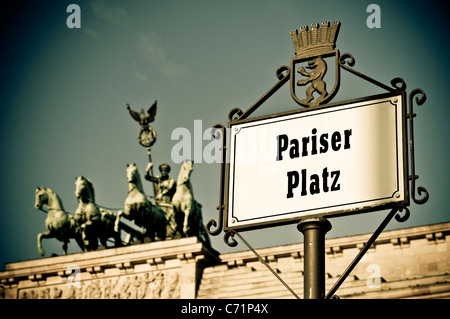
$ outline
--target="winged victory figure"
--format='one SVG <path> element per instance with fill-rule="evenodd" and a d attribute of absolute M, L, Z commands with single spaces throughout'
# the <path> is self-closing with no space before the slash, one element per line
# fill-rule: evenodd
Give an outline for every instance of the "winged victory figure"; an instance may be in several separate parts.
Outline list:
<path fill-rule="evenodd" d="M 131 110 L 130 106 L 128 103 L 126 106 L 131 116 L 138 122 L 139 122 L 142 127 L 142 130 L 148 130 L 149 124 L 150 123 L 154 121 L 156 113 L 157 107 L 157 101 L 155 101 L 152 106 L 148 109 L 147 114 L 145 112 L 142 108 L 140 113 L 135 111 Z"/>

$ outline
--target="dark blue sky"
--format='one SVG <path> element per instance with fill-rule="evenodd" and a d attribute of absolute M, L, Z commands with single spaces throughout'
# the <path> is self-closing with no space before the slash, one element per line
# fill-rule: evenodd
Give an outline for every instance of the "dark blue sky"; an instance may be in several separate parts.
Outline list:
<path fill-rule="evenodd" d="M 425 206 L 411 205 L 411 218 L 405 223 L 392 222 L 388 228 L 401 228 L 450 221 L 449 205 L 446 199 L 449 186 L 449 111 L 447 99 L 449 66 L 447 56 L 448 25 L 447 16 L 439 2 L 377 1 L 381 9 L 381 29 L 369 29 L 366 25 L 368 1 L 170 1 L 76 1 L 2 2 L 0 63 L 2 68 L 1 103 L 0 111 L 1 157 L 0 270 L 8 262 L 37 258 L 36 235 L 45 231 L 45 214 L 34 209 L 34 191 L 37 186 L 47 186 L 59 194 L 67 211 L 73 213 L 77 207 L 74 179 L 81 174 L 91 179 L 95 187 L 97 204 L 120 209 L 127 194 L 125 164 L 135 162 L 142 173 L 147 163 L 147 155 L 136 139 L 139 128 L 126 111 L 126 102 L 136 110 L 147 108 L 157 99 L 158 111 L 154 126 L 159 136 L 152 153 L 155 166 L 165 161 L 172 166 L 172 176 L 176 178 L 180 165 L 171 160 L 171 149 L 178 142 L 170 140 L 173 129 L 183 127 L 194 133 L 194 120 L 201 120 L 203 131 L 217 122 L 226 124 L 228 111 L 236 106 L 245 109 L 252 104 L 276 82 L 275 71 L 280 66 L 289 64 L 294 52 L 289 32 L 304 25 L 339 20 L 342 24 L 337 43 L 339 51 L 352 53 L 356 60 L 356 69 L 386 84 L 395 77 L 404 78 L 408 91 L 418 87 L 427 93 L 427 102 L 415 110 L 418 115 L 415 122 L 417 172 L 420 177 L 417 183 L 426 187 L 430 193 L 430 200 Z M 203 206 L 204 220 L 217 219 L 219 164 L 196 163 L 192 177 L 196 198 Z M 375 230 L 387 212 L 332 218 L 333 228 L 328 237 L 368 233 Z M 255 248 L 297 242 L 304 240 L 293 225 L 242 234 Z M 379 88 L 344 72 L 341 88 L 334 101 L 345 100 L 384 92 Z M 285 86 L 254 114 L 263 115 L 297 108 Z M 81 7 L 81 29 L 68 29 L 66 8 L 72 2 Z M 213 247 L 222 252 L 242 250 L 245 246 L 230 248 L 223 243 L 222 236 L 212 237 Z M 61 254 L 61 245 L 54 238 L 43 242 L 48 257 L 51 253 Z M 74 241 L 69 246 L 69 253 L 80 252 Z M 151 196 L 151 184 L 144 182 L 145 191 Z M 204 146 L 210 142 L 195 140 Z"/>

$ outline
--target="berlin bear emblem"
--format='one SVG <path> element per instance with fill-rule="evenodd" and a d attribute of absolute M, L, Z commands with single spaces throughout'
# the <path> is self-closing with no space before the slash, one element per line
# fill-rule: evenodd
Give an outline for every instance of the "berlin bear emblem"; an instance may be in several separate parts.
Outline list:
<path fill-rule="evenodd" d="M 324 103 L 332 99 L 337 92 L 339 85 L 339 51 L 335 49 L 335 43 L 339 29 L 340 23 L 335 21 L 331 26 L 328 22 L 323 22 L 320 28 L 318 24 L 311 24 L 311 31 L 307 26 L 300 28 L 300 34 L 297 30 L 291 31 L 291 36 L 295 50 L 296 57 L 291 60 L 291 70 L 297 70 L 297 72 L 291 72 L 291 95 L 297 103 L 305 107 L 314 106 Z M 325 59 L 331 58 L 335 57 L 335 80 L 334 87 L 328 93 L 325 76 L 327 72 L 327 63 Z M 303 94 L 298 90 L 297 86 L 306 86 L 306 90 Z M 296 76 L 302 76 L 307 78 L 296 79 Z M 318 94 L 317 98 L 314 94 Z"/>
<path fill-rule="evenodd" d="M 327 95 L 326 87 L 326 83 L 323 79 L 325 75 L 327 70 L 327 66 L 325 62 L 320 56 L 308 61 L 308 66 L 307 68 L 311 69 L 311 72 L 307 72 L 303 66 L 298 69 L 298 73 L 304 76 L 309 77 L 305 80 L 299 80 L 297 83 L 298 86 L 307 85 L 305 84 L 312 83 L 306 90 L 306 99 L 302 101 L 306 103 L 310 103 L 314 98 L 312 93 L 316 92 L 320 95 L 315 102 L 319 104 L 319 103 L 324 100 Z"/>

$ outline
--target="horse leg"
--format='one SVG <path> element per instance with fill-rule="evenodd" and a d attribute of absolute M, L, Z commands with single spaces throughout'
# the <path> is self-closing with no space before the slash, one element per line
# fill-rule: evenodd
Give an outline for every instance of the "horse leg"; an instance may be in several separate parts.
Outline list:
<path fill-rule="evenodd" d="M 153 243 L 155 240 L 155 231 L 154 233 L 153 229 L 147 228 L 147 226 L 143 226 L 142 229 L 142 242 L 144 242 L 145 238 L 146 237 L 148 237 Z"/>
<path fill-rule="evenodd" d="M 63 251 L 63 255 L 67 255 L 68 244 L 69 240 L 65 239 L 63 241 L 62 247 Z"/>
<path fill-rule="evenodd" d="M 120 221 L 120 217 L 125 213 L 121 210 L 120 210 L 117 215 L 114 226 L 114 231 L 117 233 L 121 232 L 120 231 L 120 226 L 119 228 Z"/>
<path fill-rule="evenodd" d="M 153 213 L 153 219 L 154 223 L 153 224 L 154 230 L 153 230 L 156 234 L 158 238 L 158 239 L 163 241 L 166 239 L 167 231 L 167 221 L 165 217 L 165 212 L 163 215 L 159 210 L 155 209 Z"/>
<path fill-rule="evenodd" d="M 183 229 L 184 237 L 188 237 L 189 227 L 189 219 L 190 211 L 192 207 L 192 205 L 189 205 L 189 208 L 185 209 L 184 212 L 184 216 Z"/>
<path fill-rule="evenodd" d="M 61 230 L 61 239 L 62 243 L 63 255 L 67 255 L 68 245 L 70 241 L 70 238 L 75 237 L 74 224 L 74 220 L 75 219 L 71 218 L 71 215 L 67 215 L 67 219 L 63 226 Z"/>
<path fill-rule="evenodd" d="M 89 250 L 89 242 L 87 238 L 86 229 L 86 225 L 84 224 L 80 227 L 81 235 L 81 240 L 83 244 L 82 247 L 84 252 L 88 252 Z"/>
<path fill-rule="evenodd" d="M 166 217 L 166 212 L 158 207 L 156 206 L 150 206 L 150 215 L 148 221 L 149 221 L 150 231 L 152 234 L 157 236 L 157 240 L 164 240 L 166 239 L 167 231 L 167 225 L 168 223 Z"/>
<path fill-rule="evenodd" d="M 182 237 L 180 238 L 186 237 L 184 232 L 185 220 L 185 212 L 182 207 L 178 207 L 175 213 L 176 229 L 178 236 Z"/>
<path fill-rule="evenodd" d="M 120 238 L 120 233 L 114 233 L 113 236 L 115 244 L 115 247 L 119 247 L 123 246 L 121 236 Z"/>
<path fill-rule="evenodd" d="M 75 237 L 75 239 L 78 245 L 82 251 L 85 251 L 85 247 L 84 242 L 82 238 L 82 235 L 80 234 L 76 234 Z"/>
<path fill-rule="evenodd" d="M 98 247 L 98 240 L 96 231 L 95 227 L 97 226 L 91 221 L 88 221 L 82 225 L 84 229 L 83 232 L 83 239 L 85 247 L 85 251 L 95 251 Z"/>
<path fill-rule="evenodd" d="M 158 236 L 162 241 L 166 240 L 167 232 L 167 228 L 168 222 L 165 216 L 165 214 L 161 214 L 158 219 L 159 220 L 158 225 L 159 231 Z"/>
<path fill-rule="evenodd" d="M 105 235 L 101 237 L 101 243 L 106 247 L 107 243 L 107 239 L 110 237 L 114 237 L 114 247 L 118 247 L 122 246 L 122 241 L 120 236 L 121 232 L 120 233 L 121 229 L 119 226 L 119 230 L 117 233 L 115 230 L 115 223 L 113 223 L 109 220 L 102 221 L 104 224 L 104 230 L 103 230 Z"/>
<path fill-rule="evenodd" d="M 82 238 L 82 231 L 80 226 L 76 220 L 75 218 L 71 217 L 71 215 L 69 216 L 70 220 L 70 231 L 69 229 L 70 236 L 68 237 L 74 238 L 81 250 L 84 251 L 84 244 Z"/>
<path fill-rule="evenodd" d="M 39 233 L 37 236 L 37 245 L 38 251 L 41 256 L 43 256 L 45 255 L 45 251 L 42 247 L 42 238 L 51 238 L 52 236 L 52 234 L 50 230 L 48 230 L 44 233 Z"/>
<path fill-rule="evenodd" d="M 199 238 L 202 237 L 203 239 L 203 240 L 201 239 L 204 243 L 210 247 L 211 247 L 211 244 L 209 235 L 203 222 L 202 217 L 199 222 Z"/>
<path fill-rule="evenodd" d="M 108 236 L 105 232 L 105 234 L 101 234 L 99 237 L 100 243 L 103 247 L 108 248 L 107 244 L 107 240 Z"/>

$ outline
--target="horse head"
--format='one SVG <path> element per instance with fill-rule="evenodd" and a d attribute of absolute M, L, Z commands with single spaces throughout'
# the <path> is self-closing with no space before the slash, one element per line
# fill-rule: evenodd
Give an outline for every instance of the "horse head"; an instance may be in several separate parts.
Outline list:
<path fill-rule="evenodd" d="M 47 204 L 48 202 L 48 196 L 45 187 L 37 187 L 35 191 L 35 209 L 37 210 L 41 210 L 42 206 Z"/>
<path fill-rule="evenodd" d="M 126 174 L 127 176 L 127 181 L 133 183 L 135 183 L 136 180 L 139 175 L 139 173 L 137 167 L 135 163 L 131 163 L 133 164 L 127 164 Z"/>
<path fill-rule="evenodd" d="M 177 181 L 177 185 L 180 185 L 185 184 L 189 182 L 191 173 L 192 173 L 193 167 L 193 161 L 187 160 L 185 161 L 184 161 L 181 167 L 179 172 Z"/>
<path fill-rule="evenodd" d="M 139 172 L 135 163 L 131 163 L 133 164 L 127 164 L 126 174 L 127 176 L 127 181 L 129 185 L 129 186 L 134 185 L 139 191 L 143 192 L 143 188 Z"/>
<path fill-rule="evenodd" d="M 42 210 L 42 205 L 47 205 L 49 209 L 64 210 L 62 203 L 59 197 L 54 191 L 47 187 L 37 187 L 35 191 L 35 209 L 40 210 Z"/>
<path fill-rule="evenodd" d="M 92 182 L 88 179 L 83 176 L 80 176 L 76 178 L 75 185 L 76 187 L 75 191 L 75 195 L 78 199 L 82 199 L 87 202 L 95 202 L 95 194 Z"/>

